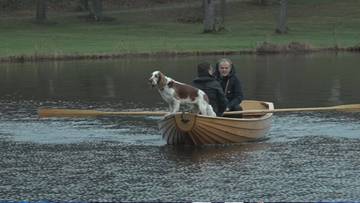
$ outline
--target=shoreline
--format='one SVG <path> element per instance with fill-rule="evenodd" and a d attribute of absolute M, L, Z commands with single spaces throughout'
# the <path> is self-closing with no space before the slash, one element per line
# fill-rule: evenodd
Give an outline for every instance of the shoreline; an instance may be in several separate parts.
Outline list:
<path fill-rule="evenodd" d="M 93 60 L 116 59 L 122 58 L 143 57 L 162 57 L 166 56 L 170 57 L 185 56 L 202 56 L 215 55 L 258 54 L 302 54 L 318 52 L 360 52 L 360 46 L 358 45 L 351 47 L 340 47 L 314 48 L 308 45 L 295 42 L 290 43 L 285 45 L 280 45 L 265 42 L 254 50 L 226 51 L 174 51 L 152 52 L 145 52 L 123 53 L 110 53 L 80 54 L 64 54 L 42 55 L 38 54 L 30 55 L 17 55 L 2 57 L 0 57 L 0 63 L 21 63 L 30 62 L 53 61 L 85 60 Z"/>
<path fill-rule="evenodd" d="M 64 12 L 49 12 L 49 23 L 34 23 L 33 10 L 23 14 L 10 13 L 0 21 L 0 36 L 2 40 L 2 46 L 0 46 L 0 63 L 17 63 L 47 61 L 123 59 L 138 57 L 163 57 L 248 54 L 304 54 L 316 52 L 327 52 L 331 53 L 344 52 L 360 53 L 359 30 L 360 13 L 356 9 L 358 4 L 357 0 L 345 1 L 336 0 L 326 3 L 319 0 L 295 1 L 288 6 L 291 13 L 288 20 L 289 32 L 283 35 L 279 35 L 274 32 L 276 15 L 278 4 L 270 4 L 265 7 L 244 1 L 229 1 L 228 12 L 225 30 L 209 34 L 202 34 L 203 23 L 199 20 L 200 10 L 200 4 L 188 1 L 178 6 L 174 4 L 162 5 L 140 9 L 111 8 L 103 10 L 105 15 L 114 19 L 110 21 L 92 22 L 83 18 L 88 13 L 71 10 Z"/>

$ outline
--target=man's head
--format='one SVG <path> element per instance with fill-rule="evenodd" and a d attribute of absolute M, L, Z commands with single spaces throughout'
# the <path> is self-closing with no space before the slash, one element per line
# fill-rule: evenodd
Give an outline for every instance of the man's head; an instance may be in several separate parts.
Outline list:
<path fill-rule="evenodd" d="M 205 76 L 212 75 L 213 73 L 213 69 L 210 63 L 206 62 L 205 62 L 198 64 L 197 68 L 198 76 Z"/>
<path fill-rule="evenodd" d="M 232 65 L 232 63 L 230 59 L 224 58 L 222 59 L 220 59 L 218 63 L 218 70 L 221 76 L 224 77 L 228 76 L 231 71 Z"/>

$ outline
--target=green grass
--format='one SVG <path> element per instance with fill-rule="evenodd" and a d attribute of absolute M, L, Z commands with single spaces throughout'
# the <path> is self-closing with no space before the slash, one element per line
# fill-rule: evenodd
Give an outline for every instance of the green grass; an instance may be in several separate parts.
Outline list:
<path fill-rule="evenodd" d="M 265 6 L 257 6 L 252 4 L 240 2 L 229 2 L 229 14 L 226 19 L 227 32 L 212 34 L 202 34 L 202 23 L 186 24 L 177 22 L 175 15 L 199 11 L 191 7 L 120 11 L 113 11 L 106 14 L 117 19 L 111 22 L 95 23 L 86 22 L 77 18 L 78 13 L 55 14 L 49 13 L 49 19 L 58 23 L 53 25 L 40 25 L 32 23 L 32 17 L 11 17 L 0 19 L 0 57 L 27 55 L 68 55 L 75 54 L 79 55 L 90 54 L 181 52 L 200 52 L 253 50 L 260 44 L 265 41 L 277 44 L 286 44 L 294 41 L 309 44 L 316 48 L 360 46 L 360 12 L 358 12 L 360 1 L 356 0 L 300 0 L 290 4 L 288 24 L 290 30 L 287 35 L 278 35 L 274 34 L 276 16 L 278 9 L 277 5 Z"/>

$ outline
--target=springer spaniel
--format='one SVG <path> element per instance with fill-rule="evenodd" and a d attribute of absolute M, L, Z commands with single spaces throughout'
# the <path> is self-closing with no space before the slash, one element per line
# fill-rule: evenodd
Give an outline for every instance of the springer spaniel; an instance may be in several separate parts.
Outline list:
<path fill-rule="evenodd" d="M 211 116 L 216 116 L 215 112 L 214 112 L 212 107 L 209 103 L 207 95 L 201 90 L 186 84 L 178 82 L 166 76 L 160 71 L 154 71 L 149 79 L 149 81 L 153 87 L 156 87 L 164 100 L 169 104 L 170 112 L 169 114 L 176 113 L 180 108 L 180 104 L 193 104 L 193 110 L 194 108 L 195 105 L 202 115 Z"/>

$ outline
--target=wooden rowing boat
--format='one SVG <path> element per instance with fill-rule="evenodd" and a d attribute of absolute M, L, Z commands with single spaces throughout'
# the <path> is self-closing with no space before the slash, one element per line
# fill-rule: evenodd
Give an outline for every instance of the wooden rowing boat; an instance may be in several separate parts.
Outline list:
<path fill-rule="evenodd" d="M 159 127 L 163 137 L 169 145 L 193 145 L 216 144 L 241 143 L 245 141 L 254 140 L 264 137 L 270 129 L 271 123 L 272 113 L 254 114 L 244 114 L 242 118 L 230 117 L 212 117 L 191 113 L 182 113 L 178 113 L 169 115 L 163 118 L 159 123 Z M 244 100 L 241 104 L 242 110 L 274 110 L 274 106 L 272 102 L 267 102 L 251 100 Z M 232 115 L 236 117 L 240 115 Z"/>

